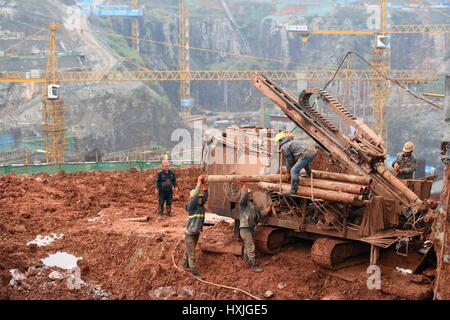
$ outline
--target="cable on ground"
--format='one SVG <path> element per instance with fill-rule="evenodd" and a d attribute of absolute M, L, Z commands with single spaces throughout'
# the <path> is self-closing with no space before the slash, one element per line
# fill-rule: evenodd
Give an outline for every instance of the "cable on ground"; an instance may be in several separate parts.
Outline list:
<path fill-rule="evenodd" d="M 182 240 L 181 238 L 176 245 L 172 253 L 172 258 L 173 266 L 179 271 L 187 274 L 194 278 L 198 281 L 205 284 L 222 288 L 235 291 L 238 291 L 256 300 L 262 300 L 262 299 L 242 289 L 234 287 L 224 285 L 211 282 L 203 280 L 198 277 L 195 276 L 189 272 L 185 270 L 184 270 L 177 265 L 175 261 L 175 253 L 179 246 Z"/>

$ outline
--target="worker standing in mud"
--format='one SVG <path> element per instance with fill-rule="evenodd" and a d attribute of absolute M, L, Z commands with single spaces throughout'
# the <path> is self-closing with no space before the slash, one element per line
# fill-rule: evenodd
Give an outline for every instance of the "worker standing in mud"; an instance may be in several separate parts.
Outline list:
<path fill-rule="evenodd" d="M 169 161 L 165 160 L 162 163 L 162 170 L 157 174 L 156 179 L 156 189 L 155 193 L 157 193 L 159 197 L 158 214 L 159 218 L 163 217 L 164 204 L 165 204 L 168 216 L 172 216 L 172 211 L 173 191 L 175 187 L 179 190 L 177 185 L 175 173 L 169 168 Z"/>
<path fill-rule="evenodd" d="M 186 227 L 185 238 L 185 245 L 186 247 L 183 258 L 183 267 L 186 269 L 190 268 L 193 275 L 197 277 L 201 277 L 196 267 L 195 258 L 195 249 L 199 239 L 204 224 L 205 216 L 205 205 L 208 199 L 208 186 L 202 175 L 198 179 L 197 185 L 195 189 L 191 190 L 189 200 L 186 205 L 186 209 L 189 215 Z"/>
<path fill-rule="evenodd" d="M 412 153 L 415 147 L 412 142 L 406 142 L 401 153 L 398 153 L 396 159 L 392 164 L 394 170 L 394 174 L 397 178 L 402 179 L 413 179 L 416 168 L 416 160 Z"/>
<path fill-rule="evenodd" d="M 239 220 L 240 235 L 244 243 L 244 261 L 246 265 L 256 272 L 261 272 L 262 270 L 256 262 L 254 236 L 255 228 L 259 221 L 259 219 L 267 215 L 271 212 L 272 208 L 270 207 L 263 210 L 259 210 L 256 206 L 253 201 L 253 196 L 251 191 L 252 190 L 246 187 L 241 188 L 240 209 L 240 222 Z"/>
<path fill-rule="evenodd" d="M 287 169 L 290 174 L 291 178 L 291 188 L 290 193 L 294 194 L 297 193 L 300 176 L 300 170 L 305 169 L 307 176 L 311 176 L 311 171 L 310 164 L 316 157 L 317 152 L 314 146 L 310 145 L 305 142 L 298 140 L 289 140 L 286 132 L 280 132 L 275 136 L 275 141 L 279 143 L 280 151 L 284 154 L 286 162 Z"/>

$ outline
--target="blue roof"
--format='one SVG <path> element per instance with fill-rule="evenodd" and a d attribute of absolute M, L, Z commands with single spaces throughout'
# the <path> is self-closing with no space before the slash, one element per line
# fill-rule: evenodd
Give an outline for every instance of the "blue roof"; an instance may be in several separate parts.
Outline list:
<path fill-rule="evenodd" d="M 116 16 L 135 17 L 139 17 L 143 16 L 143 11 L 138 9 L 136 10 L 130 9 L 116 8 L 113 8 L 109 9 L 85 9 L 81 10 L 81 12 L 87 14 L 91 14 L 101 16 Z"/>
<path fill-rule="evenodd" d="M 336 0 L 336 3 L 339 4 L 346 4 L 360 2 L 360 0 Z"/>
<path fill-rule="evenodd" d="M 139 17 L 143 16 L 143 10 L 139 9 L 133 9 L 128 5 L 116 5 L 106 4 L 102 2 L 96 2 L 92 0 L 84 0 L 76 4 L 80 7 L 82 13 L 87 14 L 91 14 L 99 16 L 114 16 L 135 17 Z"/>

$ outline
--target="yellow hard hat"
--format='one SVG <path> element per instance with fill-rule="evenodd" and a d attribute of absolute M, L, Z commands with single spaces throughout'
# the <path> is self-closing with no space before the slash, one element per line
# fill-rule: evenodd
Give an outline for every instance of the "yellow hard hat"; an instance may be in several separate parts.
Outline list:
<path fill-rule="evenodd" d="M 275 143 L 276 142 L 282 141 L 281 140 L 286 138 L 286 134 L 283 130 L 283 132 L 280 132 L 276 135 L 274 141 L 275 139 Z"/>
<path fill-rule="evenodd" d="M 412 152 L 415 148 L 414 144 L 411 142 L 407 142 L 404 144 L 403 151 L 404 152 Z"/>

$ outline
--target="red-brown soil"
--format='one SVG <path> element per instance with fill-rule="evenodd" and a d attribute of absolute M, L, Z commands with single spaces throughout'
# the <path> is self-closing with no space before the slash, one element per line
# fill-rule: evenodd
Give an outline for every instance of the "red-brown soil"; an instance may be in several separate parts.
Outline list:
<path fill-rule="evenodd" d="M 222 299 L 245 299 L 250 298 L 240 292 L 216 287 L 199 282 L 188 274 L 178 270 L 173 266 L 172 255 L 179 265 L 183 247 L 184 225 L 186 221 L 185 202 L 190 189 L 194 186 L 201 171 L 196 168 L 175 169 L 181 190 L 175 194 L 174 216 L 158 220 L 156 216 L 157 198 L 154 193 L 154 176 L 157 171 L 137 172 L 105 172 L 26 176 L 8 175 L 0 177 L 0 299 Z M 263 273 L 255 273 L 245 267 L 241 257 L 225 254 L 204 253 L 198 250 L 197 263 L 203 279 L 216 283 L 239 288 L 264 299 L 267 291 L 274 293 L 270 299 L 373 299 L 426 298 L 431 284 L 419 285 L 413 282 L 413 276 L 402 276 L 394 267 L 411 268 L 420 257 L 412 255 L 409 259 L 387 252 L 382 260 L 382 272 L 386 277 L 381 291 L 369 291 L 366 285 L 366 265 L 355 266 L 335 273 L 318 268 L 311 262 L 310 253 L 311 243 L 298 241 L 285 246 L 279 254 L 271 256 L 258 253 L 257 259 L 263 269 Z M 65 275 L 65 270 L 44 267 L 40 260 L 57 251 L 63 251 L 83 258 L 78 263 L 81 269 L 81 278 L 84 282 L 80 289 L 70 290 L 67 286 L 67 279 L 52 280 L 47 276 L 56 269 Z M 219 233 L 227 233 L 232 237 L 233 227 L 222 221 L 214 227 L 206 227 L 200 242 Z M 45 235 L 64 233 L 63 238 L 43 247 L 26 244 L 38 235 Z M 10 286 L 10 269 L 17 269 L 26 275 L 26 279 Z M 150 222 L 144 223 L 122 221 L 120 219 L 150 215 Z M 417 286 L 410 288 L 404 284 Z M 391 287 L 395 289 L 382 290 Z"/>

